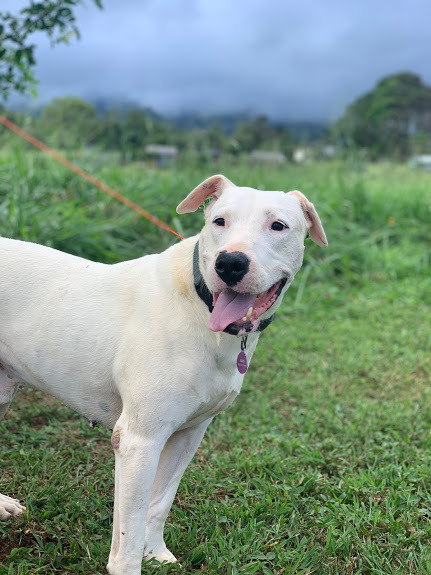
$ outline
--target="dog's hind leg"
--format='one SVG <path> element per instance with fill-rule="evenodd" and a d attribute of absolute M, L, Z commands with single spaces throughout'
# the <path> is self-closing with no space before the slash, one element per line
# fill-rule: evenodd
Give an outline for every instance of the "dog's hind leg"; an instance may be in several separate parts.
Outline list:
<path fill-rule="evenodd" d="M 144 554 L 146 560 L 154 558 L 161 562 L 175 562 L 176 558 L 166 547 L 163 536 L 164 525 L 176 493 L 179 483 L 184 472 L 200 444 L 211 418 L 196 426 L 175 432 L 168 440 L 162 452 L 152 490 L 150 506 L 148 510 L 145 537 L 145 549 Z"/>
<path fill-rule="evenodd" d="M 1 363 L 0 366 L 0 420 L 3 418 L 7 411 L 18 386 L 6 372 Z M 13 516 L 18 516 L 26 509 L 18 501 L 0 493 L 0 520 L 6 520 Z"/>

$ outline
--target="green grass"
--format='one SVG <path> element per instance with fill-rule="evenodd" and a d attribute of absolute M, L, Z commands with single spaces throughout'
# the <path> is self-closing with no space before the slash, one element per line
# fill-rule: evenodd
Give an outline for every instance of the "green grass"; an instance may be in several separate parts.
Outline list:
<path fill-rule="evenodd" d="M 175 206 L 194 186 L 211 173 L 221 171 L 238 184 L 271 189 L 300 189 L 315 203 L 327 232 L 330 247 L 325 251 L 307 242 L 306 262 L 272 324 L 262 336 L 242 392 L 231 408 L 216 418 L 183 479 L 166 528 L 167 544 L 180 560 L 183 567 L 159 567 L 156 573 L 378 575 L 424 575 L 431 572 L 431 289 L 429 268 L 431 176 L 398 165 L 363 166 L 328 164 L 265 170 L 243 166 L 155 171 L 136 166 L 119 167 L 99 165 L 95 174 L 188 235 L 199 229 L 201 213 L 176 219 Z M 88 422 L 54 400 L 32 391 L 22 391 L 0 427 L 1 491 L 25 500 L 29 515 L 0 526 L 0 575 L 103 573 L 109 551 L 113 490 L 113 458 L 106 429 L 90 429 Z M 154 228 L 51 162 L 18 149 L 0 154 L 0 228 L 3 234 L 41 242 L 107 262 L 162 249 L 177 240 Z M 143 573 L 152 572 L 152 567 L 143 566 Z"/>

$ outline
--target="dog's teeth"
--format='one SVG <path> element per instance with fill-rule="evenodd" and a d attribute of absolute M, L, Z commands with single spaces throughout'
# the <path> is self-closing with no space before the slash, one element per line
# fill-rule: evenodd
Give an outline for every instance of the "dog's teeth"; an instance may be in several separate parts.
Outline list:
<path fill-rule="evenodd" d="M 253 307 L 250 307 L 247 312 L 246 317 L 247 318 L 248 318 L 252 315 L 253 309 Z"/>
<path fill-rule="evenodd" d="M 243 321 L 245 322 L 247 319 L 247 317 L 243 317 L 242 320 Z"/>

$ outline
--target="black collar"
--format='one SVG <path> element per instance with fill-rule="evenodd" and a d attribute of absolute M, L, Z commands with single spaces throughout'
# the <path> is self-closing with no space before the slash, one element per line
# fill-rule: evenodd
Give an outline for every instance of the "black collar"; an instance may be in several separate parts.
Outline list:
<path fill-rule="evenodd" d="M 213 310 L 213 298 L 212 294 L 205 283 L 199 268 L 199 241 L 197 241 L 194 248 L 193 259 L 193 269 L 194 283 L 196 291 L 201 300 L 205 303 L 211 313 Z M 261 320 L 256 331 L 261 332 L 274 320 L 274 314 L 265 320 Z M 227 326 L 223 331 L 232 335 L 238 335 L 239 328 L 233 326 Z M 286 282 L 286 279 L 282 283 L 280 291 Z"/>

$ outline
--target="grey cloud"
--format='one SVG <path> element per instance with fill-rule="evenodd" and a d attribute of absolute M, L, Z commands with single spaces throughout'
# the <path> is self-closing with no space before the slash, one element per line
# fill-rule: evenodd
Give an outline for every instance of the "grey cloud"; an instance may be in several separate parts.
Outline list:
<path fill-rule="evenodd" d="M 61 94 L 122 96 L 163 112 L 188 109 L 214 112 L 250 109 L 276 117 L 299 119 L 332 119 L 340 115 L 347 104 L 372 87 L 380 77 L 403 70 L 409 70 L 421 75 L 427 83 L 431 83 L 430 40 L 431 3 L 427 0 L 393 0 L 390 4 L 377 0 L 363 0 L 359 3 L 352 0 L 304 0 L 300 3 L 283 0 L 169 0 L 104 0 L 105 8 L 101 13 L 89 0 L 78 12 L 78 23 L 83 39 L 52 49 L 45 37 L 38 37 L 37 68 L 36 73 L 40 80 L 39 92 L 42 99 Z M 2 0 L 12 10 L 26 1 Z"/>

